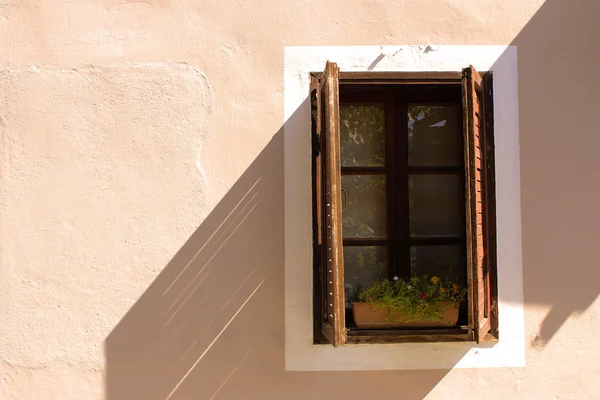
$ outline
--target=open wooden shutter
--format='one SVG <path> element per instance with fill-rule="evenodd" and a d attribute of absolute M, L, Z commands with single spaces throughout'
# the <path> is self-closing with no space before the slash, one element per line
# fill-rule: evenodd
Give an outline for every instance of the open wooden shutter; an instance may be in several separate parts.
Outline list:
<path fill-rule="evenodd" d="M 336 347 L 346 342 L 344 287 L 344 277 L 342 229 L 341 173 L 340 156 L 339 82 L 339 70 L 336 64 L 328 61 L 320 80 L 317 92 L 318 113 L 317 124 L 317 134 L 320 139 L 320 152 L 322 175 L 318 191 L 322 191 L 319 200 L 323 201 L 317 214 L 322 215 L 321 221 L 324 269 L 322 277 L 325 290 L 322 297 L 323 307 L 322 335 Z"/>
<path fill-rule="evenodd" d="M 469 299 L 470 303 L 468 319 L 471 339 L 480 342 L 490 330 L 491 326 L 490 310 L 491 306 L 490 287 L 490 264 L 488 258 L 488 237 L 487 233 L 488 215 L 488 204 L 486 185 L 486 128 L 484 116 L 484 86 L 483 79 L 473 66 L 463 69 L 463 80 L 462 84 L 463 98 L 464 123 L 466 179 L 467 257 L 467 270 Z"/>

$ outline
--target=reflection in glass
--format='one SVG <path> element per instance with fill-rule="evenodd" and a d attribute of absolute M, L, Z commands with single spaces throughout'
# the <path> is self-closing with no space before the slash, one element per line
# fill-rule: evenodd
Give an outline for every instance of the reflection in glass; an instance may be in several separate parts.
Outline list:
<path fill-rule="evenodd" d="M 349 176 L 342 176 L 342 217 L 343 237 L 348 238 L 369 238 L 371 237 L 386 238 L 386 199 L 385 176 L 371 175 L 355 175 Z"/>
<path fill-rule="evenodd" d="M 457 237 L 461 235 L 462 217 L 462 192 L 461 177 L 454 175 L 410 175 L 409 180 L 409 219 L 410 235 L 414 237 L 449 236 Z"/>
<path fill-rule="evenodd" d="M 371 246 L 367 247 L 359 246 L 344 246 L 343 250 L 344 256 L 344 282 L 346 301 L 346 307 L 350 307 L 350 301 L 356 301 L 360 292 L 369 285 L 386 277 L 386 248 L 382 246 Z"/>
<path fill-rule="evenodd" d="M 383 106 L 365 105 L 340 105 L 341 139 L 341 167 L 382 167 L 385 163 L 385 111 Z"/>
<path fill-rule="evenodd" d="M 445 281 L 449 281 L 465 287 L 466 279 L 465 263 L 463 255 L 463 245 L 437 245 L 435 246 L 411 246 L 410 251 L 410 259 L 411 275 L 426 275 L 429 277 L 436 276 Z"/>
<path fill-rule="evenodd" d="M 458 124 L 459 107 L 455 106 L 439 106 L 425 105 L 417 106 L 408 106 L 408 153 L 409 165 L 414 166 L 461 166 L 463 162 L 463 155 L 460 140 L 460 128 Z"/>

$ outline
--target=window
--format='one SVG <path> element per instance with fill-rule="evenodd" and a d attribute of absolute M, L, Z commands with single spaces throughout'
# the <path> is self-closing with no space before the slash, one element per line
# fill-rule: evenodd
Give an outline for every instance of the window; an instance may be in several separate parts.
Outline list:
<path fill-rule="evenodd" d="M 496 301 L 494 157 L 492 87 L 492 74 L 480 74 L 471 66 L 458 73 L 340 73 L 336 64 L 328 62 L 323 74 L 313 74 L 311 83 L 313 162 L 314 334 L 316 342 L 328 341 L 336 346 L 350 342 L 360 343 L 420 341 L 482 341 L 489 332 L 498 335 Z M 391 329 L 357 328 L 351 305 L 363 288 L 379 280 L 424 275 L 433 276 L 467 287 L 466 296 L 461 303 L 457 321 L 452 326 L 432 327 L 426 325 Z"/>

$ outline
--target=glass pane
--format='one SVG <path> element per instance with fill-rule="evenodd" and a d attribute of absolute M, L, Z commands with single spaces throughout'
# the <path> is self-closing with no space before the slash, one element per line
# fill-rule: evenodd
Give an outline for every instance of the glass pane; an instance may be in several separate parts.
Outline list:
<path fill-rule="evenodd" d="M 462 245 L 443 245 L 441 246 L 412 246 L 410 250 L 410 257 L 411 275 L 426 275 L 429 277 L 436 276 L 445 281 L 449 281 L 465 287 L 466 281 L 466 265 L 464 259 Z"/>
<path fill-rule="evenodd" d="M 346 301 L 346 307 L 350 307 L 350 301 L 356 301 L 360 292 L 369 285 L 378 280 L 384 279 L 386 275 L 386 258 L 387 256 L 386 247 L 380 246 L 371 246 L 367 247 L 357 246 L 346 246 L 343 248 L 344 256 L 344 281 Z"/>
<path fill-rule="evenodd" d="M 408 153 L 409 165 L 414 166 L 461 166 L 463 162 L 463 151 L 461 145 L 458 118 L 459 108 L 455 106 L 422 106 L 408 106 Z"/>
<path fill-rule="evenodd" d="M 342 215 L 343 237 L 348 238 L 368 238 L 373 237 L 386 238 L 386 199 L 385 176 L 354 175 L 350 176 L 342 176 Z"/>
<path fill-rule="evenodd" d="M 409 214 L 410 234 L 414 237 L 447 236 L 460 236 L 462 231 L 462 200 L 461 177 L 454 175 L 410 175 L 409 180 Z"/>
<path fill-rule="evenodd" d="M 341 137 L 341 163 L 342 167 L 381 167 L 385 165 L 385 110 L 383 106 L 367 105 L 340 105 Z"/>

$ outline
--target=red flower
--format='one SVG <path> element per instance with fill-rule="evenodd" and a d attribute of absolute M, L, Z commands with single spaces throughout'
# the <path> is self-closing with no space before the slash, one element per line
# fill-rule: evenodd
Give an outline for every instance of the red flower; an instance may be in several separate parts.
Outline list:
<path fill-rule="evenodd" d="M 423 293 L 422 293 L 419 295 L 421 299 L 425 299 L 427 296 Z"/>

